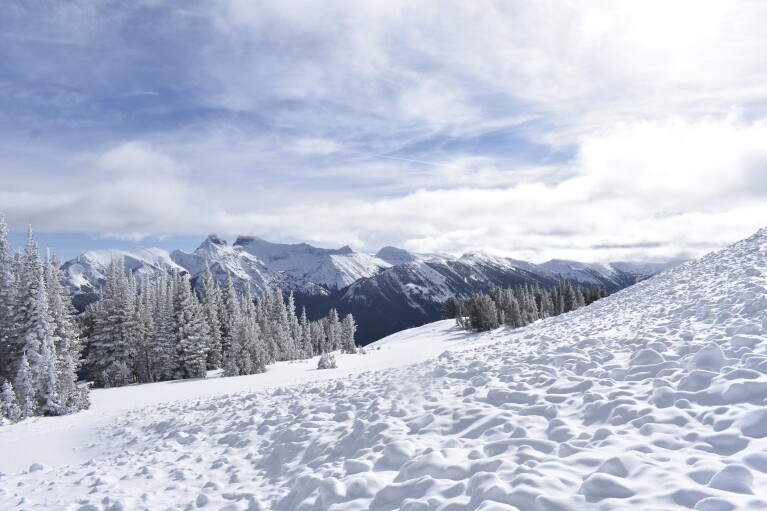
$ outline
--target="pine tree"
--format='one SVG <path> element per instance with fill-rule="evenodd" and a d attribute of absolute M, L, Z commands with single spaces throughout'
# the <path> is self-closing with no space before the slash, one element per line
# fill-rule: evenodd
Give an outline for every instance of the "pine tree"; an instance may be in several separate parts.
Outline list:
<path fill-rule="evenodd" d="M 196 297 L 192 291 L 188 279 L 176 274 L 173 279 L 175 288 L 174 303 L 175 330 L 176 334 L 178 364 L 176 372 L 176 378 L 198 378 L 205 377 L 207 350 L 207 338 L 209 334 L 203 311 Z"/>
<path fill-rule="evenodd" d="M 22 414 L 21 410 L 17 403 L 13 385 L 8 381 L 4 381 L 0 393 L 0 417 L 4 417 L 12 422 L 16 422 L 21 418 Z"/>
<path fill-rule="evenodd" d="M 15 324 L 14 309 L 16 298 L 15 266 L 8 237 L 8 229 L 4 215 L 0 214 L 0 379 L 10 379 L 15 371 L 14 365 L 16 352 L 15 341 L 18 335 L 14 328 Z"/>
<path fill-rule="evenodd" d="M 301 354 L 301 358 L 309 358 L 313 356 L 312 342 L 311 329 L 308 320 L 305 307 L 302 307 L 302 313 L 300 317 L 299 322 L 301 333 L 301 340 L 300 344 Z"/>
<path fill-rule="evenodd" d="M 272 292 L 271 309 L 269 317 L 271 329 L 270 334 L 274 348 L 274 352 L 271 357 L 274 361 L 290 359 L 290 330 L 288 322 L 288 316 L 282 292 L 279 288 L 275 288 Z"/>
<path fill-rule="evenodd" d="M 356 325 L 351 314 L 347 314 L 342 321 L 340 332 L 342 350 L 347 353 L 356 353 L 357 350 L 354 337 L 356 330 Z"/>
<path fill-rule="evenodd" d="M 176 352 L 175 321 L 173 313 L 173 295 L 172 282 L 164 272 L 158 280 L 156 284 L 153 324 L 154 322 L 154 344 L 151 352 L 152 368 L 152 381 L 158 381 L 168 380 L 174 378 L 175 368 Z"/>
<path fill-rule="evenodd" d="M 42 339 L 38 371 L 39 371 L 37 393 L 40 413 L 44 415 L 59 415 L 65 413 L 57 390 L 56 351 L 52 335 Z"/>
<path fill-rule="evenodd" d="M 25 353 L 22 354 L 17 371 L 15 383 L 16 400 L 20 410 L 20 414 L 21 418 L 27 418 L 33 416 L 37 410 L 37 403 L 35 389 L 35 385 L 32 372 Z"/>
<path fill-rule="evenodd" d="M 232 331 L 237 319 L 237 315 L 239 314 L 238 301 L 231 277 L 227 272 L 224 288 L 221 294 L 221 299 L 219 305 L 219 313 L 221 333 L 222 357 L 222 362 L 225 366 L 228 355 L 231 349 Z"/>
<path fill-rule="evenodd" d="M 134 382 L 135 338 L 131 339 L 133 328 L 128 324 L 134 312 L 134 302 L 129 300 L 130 292 L 121 261 L 111 260 L 107 270 L 106 282 L 101 293 L 101 299 L 88 307 L 93 309 L 91 334 L 88 344 L 88 355 L 86 362 L 90 376 L 98 386 L 109 387 L 126 385 Z"/>
<path fill-rule="evenodd" d="M 155 325 L 154 321 L 155 301 L 155 293 L 156 287 L 142 279 L 142 283 L 140 295 L 136 297 L 136 314 L 138 326 L 138 343 L 136 348 L 135 369 L 138 381 L 142 383 L 147 382 L 155 381 L 153 364 L 155 345 Z"/>
<path fill-rule="evenodd" d="M 56 353 L 55 367 L 56 377 L 56 391 L 60 402 L 58 414 L 73 413 L 87 406 L 87 387 L 78 388 L 76 383 L 81 354 L 80 331 L 75 318 L 76 313 L 71 301 L 70 295 L 62 284 L 62 274 L 59 268 L 59 261 L 47 250 L 45 265 L 45 280 L 48 298 L 49 310 L 53 325 L 54 345 Z"/>
<path fill-rule="evenodd" d="M 213 276 L 206 261 L 200 280 L 200 284 L 197 291 L 203 310 L 209 333 L 206 360 L 208 369 L 216 369 L 220 367 L 222 362 L 222 337 L 221 333 L 222 329 L 220 318 L 220 292 L 213 278 Z"/>
<path fill-rule="evenodd" d="M 340 327 L 338 314 L 335 308 L 332 308 L 327 317 L 325 323 L 326 345 L 322 351 L 323 352 L 330 352 L 339 349 L 339 333 Z"/>
<path fill-rule="evenodd" d="M 314 354 L 319 354 L 324 353 L 327 346 L 327 341 L 325 333 L 324 321 L 314 321 L 309 324 L 310 330 L 311 342 Z"/>
<path fill-rule="evenodd" d="M 31 372 L 33 384 L 36 389 L 41 381 L 39 373 L 41 347 L 43 340 L 52 335 L 52 326 L 48 312 L 47 295 L 44 284 L 42 268 L 37 245 L 31 226 L 29 226 L 27 240 L 17 282 L 15 322 L 18 336 L 15 347 L 15 360 L 21 353 L 25 354 Z"/>
<path fill-rule="evenodd" d="M 323 353 L 320 358 L 318 362 L 318 369 L 327 369 L 336 368 L 337 364 L 335 356 L 333 353 Z"/>
<path fill-rule="evenodd" d="M 286 359 L 289 360 L 294 360 L 302 358 L 301 341 L 302 343 L 302 332 L 296 312 L 295 299 L 292 290 L 289 295 L 286 312 L 287 312 L 288 338 L 288 347 Z"/>

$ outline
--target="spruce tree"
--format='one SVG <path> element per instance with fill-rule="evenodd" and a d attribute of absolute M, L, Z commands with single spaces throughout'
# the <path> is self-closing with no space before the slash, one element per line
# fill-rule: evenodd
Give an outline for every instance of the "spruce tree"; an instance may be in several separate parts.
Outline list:
<path fill-rule="evenodd" d="M 340 327 L 338 314 L 335 308 L 332 308 L 328 314 L 325 323 L 326 345 L 322 351 L 325 352 L 331 352 L 339 349 L 340 339 Z"/>
<path fill-rule="evenodd" d="M 221 294 L 221 299 L 219 305 L 219 313 L 221 333 L 222 357 L 222 363 L 226 364 L 227 358 L 231 348 L 232 331 L 237 319 L 239 312 L 238 301 L 237 297 L 230 274 L 227 273 L 223 290 Z"/>
<path fill-rule="evenodd" d="M 17 403 L 16 397 L 13 386 L 9 381 L 4 381 L 1 389 L 0 390 L 0 417 L 4 417 L 12 422 L 16 422 L 21 418 L 22 414 L 21 410 Z"/>
<path fill-rule="evenodd" d="M 49 310 L 53 325 L 54 346 L 56 353 L 55 367 L 56 375 L 56 389 L 59 401 L 59 414 L 75 412 L 87 406 L 87 387 L 78 388 L 76 384 L 77 378 L 77 371 L 81 362 L 81 344 L 80 339 L 81 333 L 76 320 L 76 311 L 72 305 L 70 295 L 62 284 L 63 277 L 59 267 L 59 261 L 48 251 L 46 255 L 45 268 L 45 280 L 48 298 Z"/>
<path fill-rule="evenodd" d="M 101 299 L 88 307 L 92 309 L 92 320 L 91 335 L 88 342 L 88 355 L 86 361 L 90 377 L 98 386 L 107 387 L 127 385 L 134 381 L 134 370 L 135 348 L 131 343 L 136 340 L 130 338 L 133 328 L 127 324 L 133 315 L 134 304 L 127 298 L 130 294 L 127 279 L 124 274 L 122 261 L 111 260 L 107 269 L 106 282 L 101 292 Z"/>
<path fill-rule="evenodd" d="M 342 321 L 340 332 L 342 350 L 347 353 L 356 353 L 357 350 L 354 337 L 356 330 L 356 325 L 351 314 L 347 314 Z"/>
<path fill-rule="evenodd" d="M 311 331 L 306 312 L 306 308 L 302 306 L 302 312 L 299 320 L 299 324 L 301 333 L 301 340 L 300 344 L 301 354 L 301 358 L 309 358 L 313 356 Z"/>
<path fill-rule="evenodd" d="M 175 273 L 173 281 L 175 289 L 174 300 L 174 311 L 177 353 L 177 363 L 176 378 L 198 378 L 205 377 L 207 352 L 207 338 L 209 334 L 203 311 L 196 297 L 192 291 L 188 279 Z"/>
<path fill-rule="evenodd" d="M 173 312 L 173 295 L 172 282 L 164 272 L 155 284 L 155 298 L 153 322 L 154 326 L 154 341 L 151 353 L 152 367 L 152 381 L 162 381 L 172 379 L 175 373 L 176 348 L 175 323 Z"/>
<path fill-rule="evenodd" d="M 39 255 L 38 248 L 31 226 L 29 226 L 27 239 L 17 281 L 15 321 L 18 336 L 15 345 L 14 359 L 17 361 L 19 354 L 24 353 L 31 372 L 33 384 L 36 389 L 41 380 L 39 373 L 41 344 L 45 338 L 52 336 L 52 326 L 48 311 L 47 296 L 44 284 L 42 266 Z"/>
<path fill-rule="evenodd" d="M 15 324 L 14 310 L 16 298 L 15 269 L 14 260 L 11 253 L 11 247 L 8 238 L 8 229 L 4 215 L 0 213 L 0 380 L 12 378 L 15 371 L 14 364 L 16 356 L 15 342 L 18 336 L 14 328 Z"/>
<path fill-rule="evenodd" d="M 31 417 L 36 413 L 37 409 L 36 388 L 33 375 L 25 353 L 22 353 L 16 373 L 15 385 L 16 401 L 20 411 L 20 418 L 26 418 Z"/>
<path fill-rule="evenodd" d="M 222 366 L 222 329 L 220 317 L 221 305 L 220 291 L 216 285 L 209 267 L 206 260 L 200 280 L 200 283 L 197 291 L 207 324 L 209 336 L 208 336 L 206 360 L 208 369 L 216 369 Z"/>

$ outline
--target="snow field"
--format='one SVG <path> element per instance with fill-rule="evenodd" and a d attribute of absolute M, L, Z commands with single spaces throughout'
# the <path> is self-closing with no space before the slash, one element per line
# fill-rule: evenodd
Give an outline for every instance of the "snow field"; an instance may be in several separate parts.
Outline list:
<path fill-rule="evenodd" d="M 420 364 L 367 371 L 332 379 L 329 370 L 296 377 L 290 385 L 225 396 L 193 395 L 192 389 L 221 381 L 246 381 L 247 377 L 194 382 L 179 393 L 187 401 L 153 404 L 141 387 L 132 388 L 136 402 L 102 427 L 92 440 L 101 457 L 68 466 L 32 466 L 27 472 L 0 477 L 0 509 L 124 509 L 325 510 L 423 511 L 693 509 L 701 511 L 767 508 L 767 229 L 747 240 L 660 275 L 582 309 L 514 331 L 505 329 L 469 337 L 475 345 L 471 350 L 447 321 L 395 335 L 378 343 L 386 357 L 369 364 L 380 368 L 422 358 Z M 0 431 L 1 439 L 22 437 L 22 424 Z M 94 400 L 94 410 L 72 420 L 84 422 L 102 406 Z M 341 358 L 335 375 L 343 374 L 347 358 Z M 279 377 L 281 367 L 260 376 Z"/>

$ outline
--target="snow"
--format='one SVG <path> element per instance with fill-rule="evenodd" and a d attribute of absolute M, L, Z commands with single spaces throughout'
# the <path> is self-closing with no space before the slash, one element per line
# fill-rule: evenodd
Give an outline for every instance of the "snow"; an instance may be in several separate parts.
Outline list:
<path fill-rule="evenodd" d="M 373 276 L 383 269 L 389 267 L 389 263 L 368 254 L 354 250 L 347 246 L 336 250 L 317 248 L 305 243 L 297 244 L 286 244 L 272 243 L 254 236 L 239 236 L 234 246 L 240 246 L 246 252 L 256 257 L 272 270 L 281 272 L 295 281 L 315 283 L 331 289 L 341 289 L 361 278 Z"/>
<path fill-rule="evenodd" d="M 0 471 L 0 509 L 134 509 L 407 510 L 683 510 L 767 509 L 767 229 L 725 250 L 680 266 L 579 310 L 515 330 L 501 329 L 481 334 L 466 334 L 447 320 L 402 332 L 373 344 L 368 355 L 338 355 L 338 369 L 316 371 L 317 360 L 276 365 L 263 375 L 156 384 L 93 392 L 93 409 L 72 417 L 39 419 L 0 428 Z"/>

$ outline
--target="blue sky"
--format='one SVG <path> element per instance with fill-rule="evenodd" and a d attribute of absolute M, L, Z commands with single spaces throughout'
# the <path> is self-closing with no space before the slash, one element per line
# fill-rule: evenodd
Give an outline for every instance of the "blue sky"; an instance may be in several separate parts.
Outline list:
<path fill-rule="evenodd" d="M 31 220 L 42 241 L 66 259 L 86 249 L 143 245 L 191 249 L 211 231 L 232 239 L 238 233 L 256 234 L 275 241 L 305 241 L 323 246 L 351 245 L 370 252 L 390 243 L 420 252 L 481 250 L 538 261 L 557 256 L 585 260 L 665 259 L 694 256 L 736 240 L 763 226 L 767 211 L 767 41 L 763 36 L 767 6 L 757 1 L 702 2 L 538 1 L 276 1 L 13 1 L 3 2 L 0 31 L 0 206 L 17 238 Z"/>

